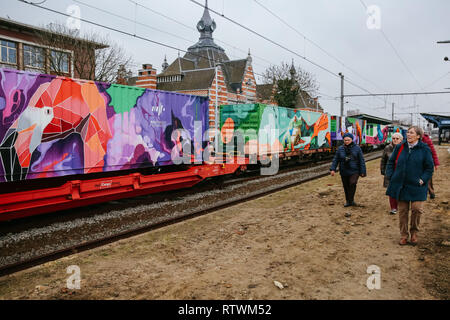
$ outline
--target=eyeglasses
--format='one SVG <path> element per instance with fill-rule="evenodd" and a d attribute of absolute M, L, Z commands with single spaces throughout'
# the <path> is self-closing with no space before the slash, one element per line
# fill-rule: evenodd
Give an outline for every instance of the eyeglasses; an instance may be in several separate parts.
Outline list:
<path fill-rule="evenodd" d="M 400 140 L 400 138 L 393 138 L 393 140 Z"/>

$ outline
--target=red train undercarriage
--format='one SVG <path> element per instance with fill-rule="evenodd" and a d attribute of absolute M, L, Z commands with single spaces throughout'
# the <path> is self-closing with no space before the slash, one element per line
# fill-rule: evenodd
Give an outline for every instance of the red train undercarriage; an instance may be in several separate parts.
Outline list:
<path fill-rule="evenodd" d="M 147 175 L 139 173 L 131 173 L 126 175 L 83 180 L 71 180 L 58 187 L 39 188 L 31 190 L 0 194 L 0 222 L 15 219 L 95 204 L 121 199 L 192 187 L 205 179 L 234 174 L 240 172 L 246 171 L 250 158 L 235 155 L 232 163 L 214 163 L 225 161 L 224 154 L 211 163 L 193 166 L 183 171 Z M 332 149 L 319 149 L 317 150 L 305 150 L 279 154 L 280 160 L 298 156 L 306 156 L 315 154 L 330 153 Z M 258 161 L 265 160 L 267 156 L 258 157 Z"/>
<path fill-rule="evenodd" d="M 147 175 L 136 173 L 120 176 L 98 179 L 69 181 L 60 187 L 18 192 L 0 195 L 0 221 L 11 220 L 39 214 L 47 213 L 104 202 L 173 190 L 191 187 L 208 178 L 232 174 L 246 170 L 248 159 L 243 158 L 230 164 L 205 164 L 191 167 L 185 171 Z"/>

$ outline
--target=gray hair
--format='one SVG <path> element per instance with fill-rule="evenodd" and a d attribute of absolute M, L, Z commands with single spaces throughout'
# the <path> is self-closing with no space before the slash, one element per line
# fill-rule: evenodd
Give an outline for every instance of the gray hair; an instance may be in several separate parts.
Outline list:
<path fill-rule="evenodd" d="M 412 127 L 408 128 L 408 131 L 412 129 L 415 129 L 413 130 L 417 133 L 416 134 L 420 136 L 420 139 L 422 139 L 424 135 L 424 133 L 423 129 L 417 126 L 410 126 Z"/>
<path fill-rule="evenodd" d="M 400 138 L 400 140 L 403 140 L 404 138 L 402 134 L 398 132 L 397 132 L 393 134 L 392 137 L 393 138 Z"/>

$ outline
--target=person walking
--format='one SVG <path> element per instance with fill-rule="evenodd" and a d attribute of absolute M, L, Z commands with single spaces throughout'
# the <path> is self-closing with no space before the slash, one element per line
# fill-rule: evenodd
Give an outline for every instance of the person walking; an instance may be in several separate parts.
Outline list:
<path fill-rule="evenodd" d="M 407 245 L 409 234 L 411 244 L 416 245 L 417 242 L 421 215 L 424 213 L 423 202 L 427 200 L 427 188 L 428 182 L 432 175 L 434 170 L 433 161 L 431 151 L 427 145 L 421 141 L 423 134 L 423 130 L 416 126 L 408 128 L 407 135 L 407 141 L 396 146 L 392 155 L 389 159 L 386 170 L 386 175 L 389 179 L 389 185 L 387 189 L 386 194 L 398 200 L 399 225 L 401 237 L 399 245 Z M 411 220 L 409 232 L 408 229 L 409 211 L 411 207 Z"/>
<path fill-rule="evenodd" d="M 437 168 L 440 164 L 437 153 L 434 147 L 434 145 L 431 138 L 428 134 L 424 133 L 424 135 L 422 139 L 422 142 L 426 143 L 430 149 L 432 153 L 432 156 L 434 164 L 434 170 L 437 171 Z M 431 177 L 428 183 L 428 191 L 430 198 L 431 199 L 435 199 L 435 193 L 433 185 L 433 177 Z"/>
<path fill-rule="evenodd" d="M 354 197 L 356 192 L 357 184 L 359 177 L 366 177 L 366 167 L 364 157 L 361 148 L 353 142 L 354 136 L 350 133 L 346 133 L 343 137 L 344 145 L 340 146 L 337 150 L 330 169 L 331 176 L 335 176 L 338 165 L 344 189 L 346 200 L 344 207 L 355 206 Z"/>
<path fill-rule="evenodd" d="M 392 142 L 386 146 L 383 152 L 380 165 L 381 175 L 384 175 L 384 180 L 383 185 L 386 189 L 387 188 L 389 184 L 389 179 L 386 174 L 386 169 L 388 161 L 394 150 L 395 146 L 402 143 L 403 141 L 403 136 L 399 133 L 397 132 L 392 135 Z M 390 208 L 391 209 L 390 214 L 396 214 L 398 209 L 398 204 L 396 199 L 389 196 Z"/>

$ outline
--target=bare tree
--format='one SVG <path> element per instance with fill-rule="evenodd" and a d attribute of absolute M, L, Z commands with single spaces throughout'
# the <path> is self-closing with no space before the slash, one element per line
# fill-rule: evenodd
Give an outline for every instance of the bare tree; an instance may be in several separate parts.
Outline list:
<path fill-rule="evenodd" d="M 314 75 L 301 68 L 300 66 L 294 67 L 294 66 L 284 62 L 283 61 L 279 67 L 275 65 L 271 66 L 265 70 L 262 76 L 262 80 L 264 84 L 270 84 L 275 83 L 280 80 L 290 79 L 293 77 L 298 86 L 300 90 L 308 93 L 312 96 L 316 96 L 319 89 L 319 85 L 316 80 Z"/>
<path fill-rule="evenodd" d="M 112 42 L 107 42 L 105 39 L 105 43 L 110 43 L 108 48 L 96 50 L 96 55 L 95 80 L 99 81 L 112 82 L 116 82 L 119 74 L 124 70 L 128 69 L 127 74 L 128 77 L 130 72 L 129 69 L 133 63 L 131 56 L 127 56 L 127 55 L 123 48 L 117 44 Z"/>
<path fill-rule="evenodd" d="M 97 81 L 112 82 L 116 82 L 119 67 L 128 68 L 132 65 L 132 58 L 126 54 L 124 49 L 104 36 L 101 36 L 93 32 L 84 34 L 80 34 L 79 30 L 69 28 L 62 24 L 56 23 L 51 23 L 42 30 L 36 31 L 36 35 L 40 44 L 45 47 L 45 57 L 46 65 L 52 73 L 59 75 L 67 75 L 69 60 L 72 64 L 75 77 Z M 68 53 L 73 53 L 70 60 L 68 58 Z"/>

